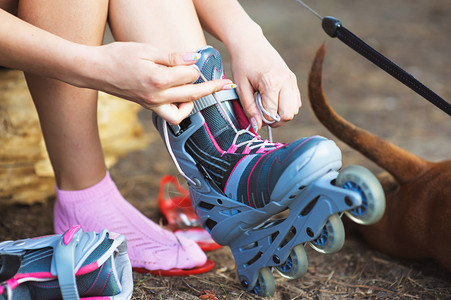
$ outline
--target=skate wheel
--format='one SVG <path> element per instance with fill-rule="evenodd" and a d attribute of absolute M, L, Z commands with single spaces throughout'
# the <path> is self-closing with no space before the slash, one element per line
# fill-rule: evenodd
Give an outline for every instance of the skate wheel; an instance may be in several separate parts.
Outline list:
<path fill-rule="evenodd" d="M 262 268 L 259 272 L 257 283 L 255 287 L 252 291 L 254 293 L 260 296 L 265 297 L 271 297 L 274 295 L 275 291 L 275 281 L 272 273 L 270 269 L 266 267 Z"/>
<path fill-rule="evenodd" d="M 276 271 L 283 277 L 290 279 L 297 279 L 303 276 L 307 272 L 308 264 L 307 254 L 303 245 L 297 245 L 291 250 L 290 254 L 287 259 L 283 264 L 276 267 Z"/>
<path fill-rule="evenodd" d="M 337 214 L 331 215 L 321 231 L 320 235 L 314 240 L 309 243 L 312 248 L 321 253 L 327 254 L 332 253 L 339 251 L 342 247 L 344 243 L 345 237 L 345 233 L 343 224 L 340 218 Z"/>
<path fill-rule="evenodd" d="M 362 205 L 354 209 L 345 212 L 350 219 L 357 223 L 367 225 L 373 224 L 379 221 L 382 217 L 385 210 L 385 196 L 381 185 L 377 178 L 368 170 L 363 167 L 354 165 L 346 168 L 336 177 L 336 185 L 360 193 L 362 200 Z"/>

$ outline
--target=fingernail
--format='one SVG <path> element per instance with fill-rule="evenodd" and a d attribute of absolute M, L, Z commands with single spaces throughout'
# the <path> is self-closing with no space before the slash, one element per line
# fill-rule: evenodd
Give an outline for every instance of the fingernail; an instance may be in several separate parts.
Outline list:
<path fill-rule="evenodd" d="M 259 132 L 258 131 L 258 125 L 256 120 L 255 117 L 251 117 L 250 120 L 251 125 L 255 133 Z"/>
<path fill-rule="evenodd" d="M 232 83 L 233 84 L 228 84 L 223 86 L 222 89 L 223 90 L 230 90 L 236 88 L 237 86 L 236 84 Z"/>
<path fill-rule="evenodd" d="M 196 60 L 200 59 L 201 55 L 200 53 L 184 53 L 183 52 L 182 57 L 185 62 L 189 62 L 198 61 Z"/>

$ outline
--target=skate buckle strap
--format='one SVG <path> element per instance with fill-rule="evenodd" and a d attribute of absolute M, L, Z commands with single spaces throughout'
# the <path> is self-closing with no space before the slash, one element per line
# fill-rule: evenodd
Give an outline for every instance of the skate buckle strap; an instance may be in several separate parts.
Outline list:
<path fill-rule="evenodd" d="M 7 241 L 0 243 L 0 299 L 9 299 L 13 300 L 37 297 L 48 298 L 79 299 L 81 294 L 85 297 L 105 297 L 114 296 L 115 299 L 122 300 L 130 299 L 133 289 L 133 285 L 131 264 L 127 254 L 127 248 L 125 236 L 103 230 L 99 233 L 93 232 L 83 232 L 80 226 L 76 225 L 69 229 L 63 234 L 44 236 L 13 241 Z M 34 286 L 33 282 L 41 282 Z"/>
<path fill-rule="evenodd" d="M 75 249 L 79 242 L 82 234 L 81 226 L 78 225 L 71 228 L 65 232 L 56 246 L 54 251 L 54 255 L 56 270 L 55 276 L 58 275 L 58 280 L 62 296 L 66 300 L 79 299 L 79 293 L 78 293 L 75 275 L 75 264 L 74 260 L 75 254 Z"/>
<path fill-rule="evenodd" d="M 22 254 L 20 253 L 10 253 L 6 254 L 1 254 L 0 257 L 0 283 L 8 280 L 14 277 L 15 274 L 19 271 L 21 264 L 22 258 Z"/>
<path fill-rule="evenodd" d="M 229 101 L 233 100 L 238 99 L 238 96 L 234 88 L 229 90 L 224 90 L 216 92 L 215 95 L 217 99 L 211 94 L 194 101 L 194 108 L 190 114 L 189 116 L 190 116 L 210 106 L 217 104 L 217 100 L 221 102 Z"/>

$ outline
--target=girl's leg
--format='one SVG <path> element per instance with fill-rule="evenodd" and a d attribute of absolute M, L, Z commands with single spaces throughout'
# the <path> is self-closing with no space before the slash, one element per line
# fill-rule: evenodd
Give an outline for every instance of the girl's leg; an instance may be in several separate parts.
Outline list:
<path fill-rule="evenodd" d="M 145 42 L 153 45 L 160 49 L 173 52 L 180 51 L 194 51 L 206 45 L 205 38 L 192 1 L 190 0 L 136 0 L 132 1 L 122 0 L 113 0 L 110 2 L 109 23 L 116 40 L 125 41 Z"/>
<path fill-rule="evenodd" d="M 105 229 L 126 235 L 129 254 L 133 267 L 142 267 L 152 270 L 178 268 L 189 268 L 204 264 L 207 257 L 194 242 L 181 238 L 177 239 L 172 233 L 164 230 L 144 216 L 123 198 L 106 170 L 97 127 L 97 91 L 76 88 L 55 80 L 27 74 L 27 81 L 39 115 L 45 140 L 57 181 L 57 200 L 55 204 L 55 232 L 61 233 L 74 224 L 80 224 L 85 231 L 98 231 Z M 19 7 L 19 16 L 29 22 L 72 41 L 98 46 L 102 41 L 108 10 L 108 0 L 47 1 L 21 0 Z"/>
<path fill-rule="evenodd" d="M 99 182 L 105 175 L 106 169 L 97 126 L 97 91 L 77 88 L 59 81 L 30 74 L 26 74 L 27 82 L 38 112 L 43 133 L 58 187 L 65 190 L 76 190 L 86 188 Z M 32 24 L 69 40 L 80 43 L 92 45 L 100 45 L 102 41 L 107 18 L 108 0 L 96 1 L 87 0 L 75 1 L 46 1 L 20 0 L 19 5 L 19 17 Z"/>

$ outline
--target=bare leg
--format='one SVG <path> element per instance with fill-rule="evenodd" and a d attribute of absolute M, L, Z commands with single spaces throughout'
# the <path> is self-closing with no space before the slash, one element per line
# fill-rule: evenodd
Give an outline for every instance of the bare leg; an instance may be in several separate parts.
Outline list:
<path fill-rule="evenodd" d="M 115 39 L 121 41 L 146 42 L 164 51 L 175 52 L 185 52 L 194 51 L 206 45 L 205 37 L 191 0 L 135 0 L 131 1 L 123 0 L 110 0 L 109 22 Z M 152 234 L 145 243 L 141 242 L 139 247 L 135 248 L 131 257 L 132 265 L 144 267 L 150 269 L 162 268 L 167 269 L 170 265 L 179 267 L 185 265 L 193 267 L 201 264 L 205 261 L 206 257 L 199 253 L 198 248 L 191 244 L 185 239 L 181 237 L 177 238 L 178 247 L 168 245 L 173 238 L 167 233 Z M 150 263 L 137 261 L 134 257 L 155 257 Z M 168 261 L 167 257 L 174 257 L 175 264 Z M 158 238 L 167 245 L 158 244 Z"/>
<path fill-rule="evenodd" d="M 38 112 L 46 144 L 55 174 L 57 184 L 60 189 L 73 190 L 89 187 L 100 181 L 105 175 L 106 169 L 97 126 L 97 91 L 77 88 L 59 81 L 30 74 L 26 74 L 27 82 Z M 108 10 L 108 0 L 94 1 L 89 0 L 67 1 L 48 1 L 20 0 L 19 5 L 19 17 L 26 21 L 69 40 L 84 44 L 95 45 L 101 45 L 106 22 Z"/>
<path fill-rule="evenodd" d="M 54 224 L 56 233 L 62 233 L 74 224 L 80 224 L 85 231 L 98 231 L 105 229 L 126 235 L 129 256 L 133 266 L 154 270 L 159 269 L 190 268 L 205 264 L 206 257 L 195 242 L 182 238 L 178 238 L 170 232 L 166 231 L 148 219 L 126 201 L 122 196 L 106 170 L 97 127 L 97 92 L 73 87 L 57 81 L 28 74 L 27 80 L 39 114 L 46 143 L 57 181 L 57 199 L 54 210 Z M 92 45 L 99 45 L 102 40 L 108 9 L 108 1 L 77 0 L 69 1 L 48 1 L 44 3 L 33 0 L 21 0 L 19 7 L 19 15 L 27 21 L 72 41 Z"/>
<path fill-rule="evenodd" d="M 127 41 L 144 42 L 149 43 L 163 50 L 167 50 L 172 52 L 179 51 L 194 51 L 206 45 L 205 38 L 192 1 L 190 0 L 136 0 L 132 1 L 122 0 L 111 0 L 110 5 L 109 21 L 114 36 L 116 40 Z"/>

